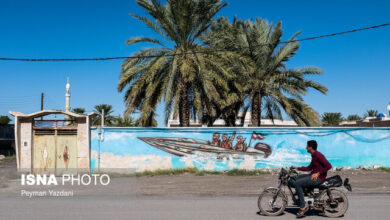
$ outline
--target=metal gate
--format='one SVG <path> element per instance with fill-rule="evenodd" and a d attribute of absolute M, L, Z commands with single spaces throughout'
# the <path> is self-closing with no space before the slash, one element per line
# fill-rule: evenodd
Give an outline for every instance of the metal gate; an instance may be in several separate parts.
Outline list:
<path fill-rule="evenodd" d="M 51 174 L 60 175 L 64 173 L 77 173 L 77 126 L 72 122 L 64 121 L 34 120 L 33 135 L 33 172 L 37 174 Z"/>

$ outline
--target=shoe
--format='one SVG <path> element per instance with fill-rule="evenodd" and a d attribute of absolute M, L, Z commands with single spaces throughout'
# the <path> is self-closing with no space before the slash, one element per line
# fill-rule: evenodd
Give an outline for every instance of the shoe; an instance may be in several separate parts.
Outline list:
<path fill-rule="evenodd" d="M 299 217 L 303 217 L 305 213 L 309 210 L 309 206 L 307 204 L 304 208 L 300 208 L 297 214 L 296 213 L 296 217 L 301 218 Z"/>

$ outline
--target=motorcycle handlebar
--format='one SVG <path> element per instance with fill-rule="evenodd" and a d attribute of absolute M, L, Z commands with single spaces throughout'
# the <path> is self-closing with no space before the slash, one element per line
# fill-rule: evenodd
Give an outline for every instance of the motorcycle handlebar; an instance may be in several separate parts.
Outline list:
<path fill-rule="evenodd" d="M 298 168 L 291 166 L 289 169 L 292 173 L 297 174 L 298 173 L 296 169 Z"/>

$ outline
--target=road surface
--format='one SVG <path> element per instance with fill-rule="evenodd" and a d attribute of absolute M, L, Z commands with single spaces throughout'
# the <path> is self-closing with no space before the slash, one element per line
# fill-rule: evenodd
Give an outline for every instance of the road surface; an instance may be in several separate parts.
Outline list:
<path fill-rule="evenodd" d="M 140 197 L 115 196 L 106 195 L 97 197 L 95 196 L 81 196 L 62 198 L 39 197 L 27 198 L 3 195 L 0 195 L 0 219 L 19 219 L 38 220 L 53 219 L 57 220 L 68 219 L 76 220 L 79 219 L 109 220 L 120 219 L 158 219 L 162 220 L 189 219 L 225 219 L 223 220 L 232 219 L 295 219 L 296 208 L 287 208 L 284 215 L 277 217 L 269 217 L 263 216 L 258 213 L 257 202 L 257 197 L 233 196 L 204 197 L 194 196 L 168 197 L 152 197 L 144 196 Z M 353 195 L 349 195 L 350 202 L 349 209 L 344 217 L 340 219 L 346 220 L 350 219 L 356 220 L 363 219 L 388 220 L 390 215 L 390 195 Z M 327 219 L 315 212 L 309 212 L 307 219 Z"/>

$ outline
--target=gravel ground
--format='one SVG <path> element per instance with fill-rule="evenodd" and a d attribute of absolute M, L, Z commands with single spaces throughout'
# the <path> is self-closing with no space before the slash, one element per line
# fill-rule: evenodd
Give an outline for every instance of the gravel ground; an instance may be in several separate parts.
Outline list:
<path fill-rule="evenodd" d="M 238 176 L 216 175 L 197 176 L 193 174 L 170 175 L 162 176 L 148 176 L 138 177 L 134 180 L 135 177 L 127 179 L 123 177 L 113 181 L 120 188 L 130 184 L 136 186 L 136 196 L 180 196 L 184 195 L 207 196 L 251 196 L 259 194 L 265 188 L 271 186 L 277 186 L 278 181 L 276 172 L 271 174 L 264 174 L 256 176 Z M 339 174 L 343 179 L 348 177 L 353 188 L 353 194 L 390 194 L 390 173 L 376 170 L 347 169 L 349 170 L 335 171 L 328 172 L 328 176 Z M 15 159 L 7 160 L 0 160 L 0 168 L 14 168 L 16 163 Z M 6 183 L 11 187 L 21 184 L 17 181 L 12 181 L 11 183 Z"/>
<path fill-rule="evenodd" d="M 269 186 L 277 186 L 278 183 L 277 174 L 267 174 L 256 176 L 230 176 L 220 175 L 198 176 L 191 174 L 182 174 L 184 175 L 161 176 L 153 176 L 137 177 L 137 195 L 153 195 L 157 196 L 168 195 L 197 195 L 202 196 L 213 195 L 217 196 L 221 195 L 232 196 L 232 195 L 247 196 L 259 194 L 263 189 Z M 353 194 L 383 194 L 381 193 L 390 194 L 390 173 L 376 170 L 356 170 L 352 169 L 350 170 L 329 172 L 328 176 L 339 174 L 343 179 L 348 177 L 353 188 Z"/>
<path fill-rule="evenodd" d="M 15 168 L 16 166 L 16 158 L 14 157 L 7 157 L 5 158 L 0 160 L 0 168 Z"/>

